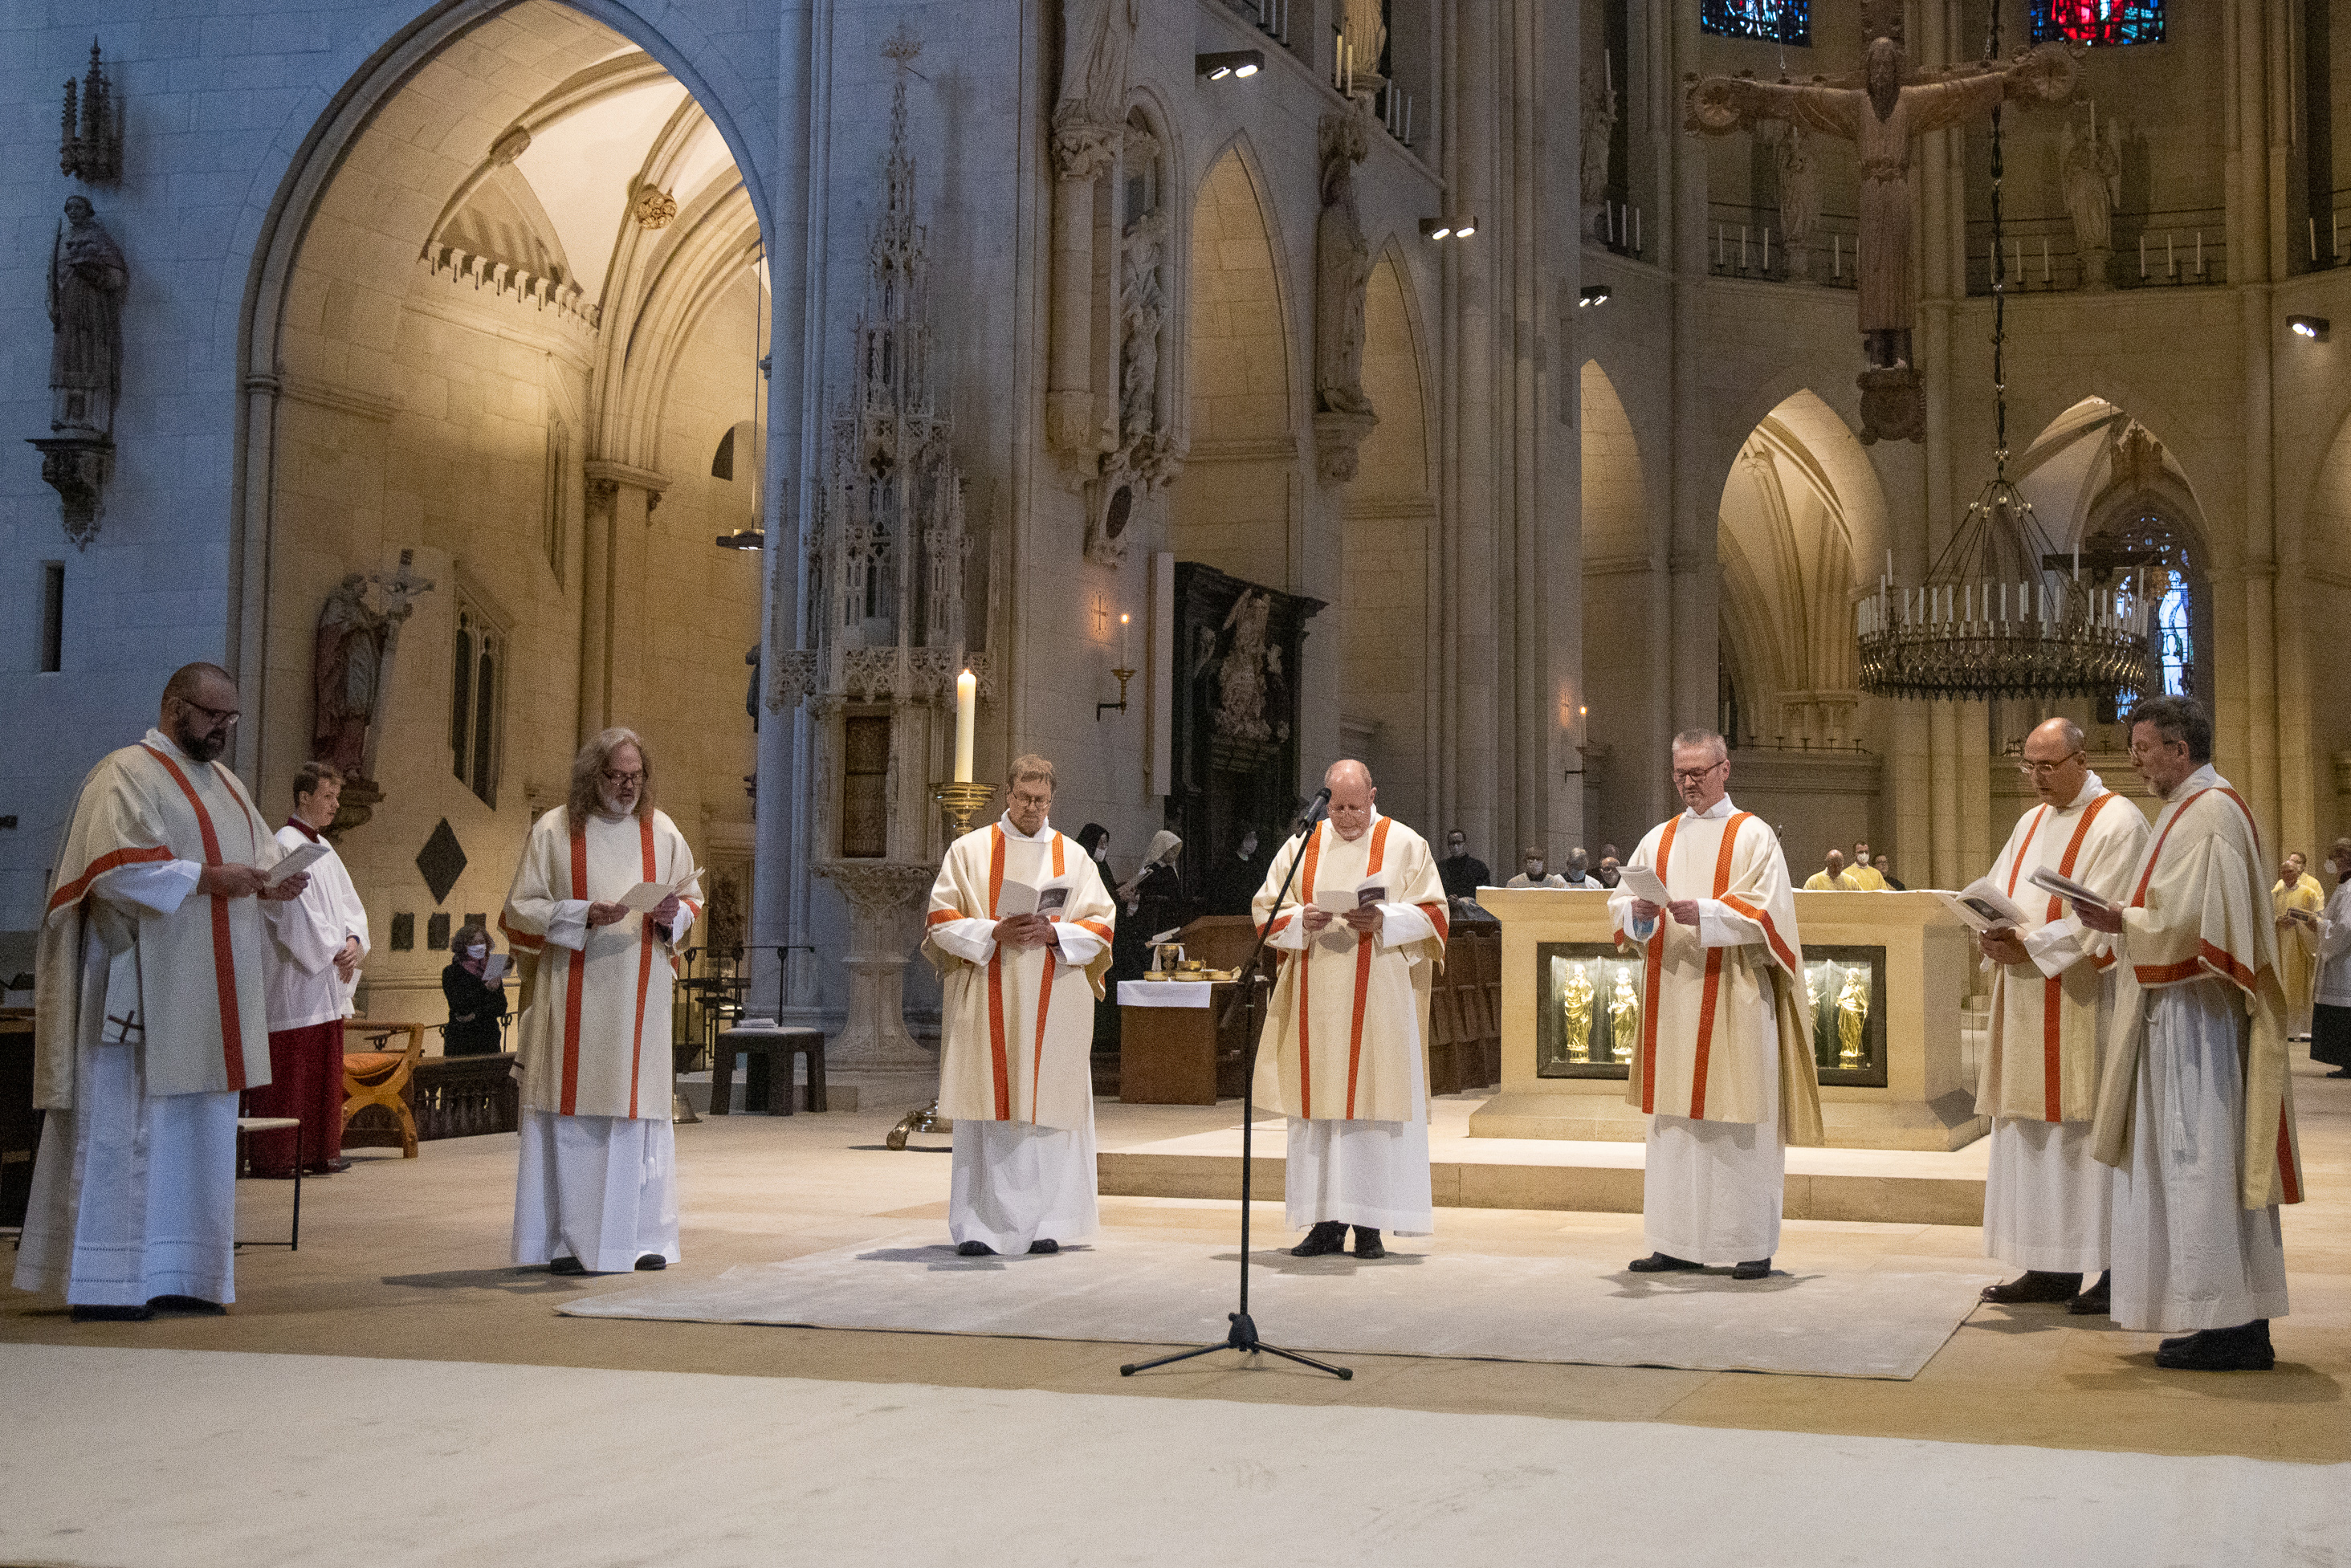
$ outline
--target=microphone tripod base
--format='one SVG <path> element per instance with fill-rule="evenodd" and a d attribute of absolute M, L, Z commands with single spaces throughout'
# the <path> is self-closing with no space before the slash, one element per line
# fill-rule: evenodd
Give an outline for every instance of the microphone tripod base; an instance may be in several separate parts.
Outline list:
<path fill-rule="evenodd" d="M 1330 1364 L 1260 1342 L 1253 1319 L 1245 1312 L 1228 1313 L 1230 1326 L 1226 1341 L 1146 1362 L 1123 1365 L 1119 1369 L 1123 1376 L 1229 1349 L 1246 1354 L 1270 1354 L 1333 1375 L 1343 1380 L 1352 1380 L 1353 1370 Z"/>

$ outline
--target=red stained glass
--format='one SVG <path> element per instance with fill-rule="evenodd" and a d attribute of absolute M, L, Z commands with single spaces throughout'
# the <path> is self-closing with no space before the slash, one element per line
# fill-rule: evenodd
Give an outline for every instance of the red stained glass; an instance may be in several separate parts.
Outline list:
<path fill-rule="evenodd" d="M 2094 47 L 2162 42 L 2164 37 L 2163 0 L 2033 0 L 2032 34 L 2034 42 L 2069 41 Z"/>

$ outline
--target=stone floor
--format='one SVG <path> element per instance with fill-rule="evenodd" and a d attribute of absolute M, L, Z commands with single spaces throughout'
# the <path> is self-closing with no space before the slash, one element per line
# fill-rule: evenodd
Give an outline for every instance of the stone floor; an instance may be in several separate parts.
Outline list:
<path fill-rule="evenodd" d="M 247 1249 L 238 1260 L 239 1301 L 227 1317 L 79 1326 L 26 1295 L 0 1291 L 0 1343 L 228 1351 L 742 1375 L 1531 1416 L 2328 1463 L 2351 1461 L 2344 1389 L 2351 1375 L 2351 1082 L 2326 1082 L 2305 1061 L 2295 1075 L 2311 1200 L 2284 1211 L 2294 1314 L 2275 1326 L 2280 1368 L 2269 1375 L 2197 1375 L 2158 1373 L 2150 1363 L 2155 1339 L 2048 1309 L 1980 1309 L 1916 1379 L 1907 1383 L 1390 1356 L 1358 1357 L 1351 1383 L 1224 1354 L 1134 1380 L 1115 1374 L 1142 1347 L 1087 1343 L 572 1319 L 549 1310 L 577 1292 L 629 1288 L 634 1279 L 562 1281 L 507 1264 L 515 1144 L 511 1135 L 429 1144 L 415 1160 L 360 1150 L 353 1171 L 307 1185 L 301 1251 Z M 882 1145 L 892 1111 L 715 1119 L 679 1130 L 684 1270 L 709 1271 L 841 1246 L 945 1216 L 946 1138 L 894 1154 Z M 1428 1248 L 1503 1254 L 1556 1253 L 1611 1272 L 1640 1250 L 1637 1215 L 1443 1208 Z M 1965 1227 L 1791 1221 L 1779 1259 L 1807 1270 L 1979 1267 L 1980 1233 Z M 1237 1228 L 1233 1205 L 1211 1200 L 1113 1197 L 1102 1204 L 1105 1227 L 1132 1234 L 1228 1247 Z M 1113 1151 L 1235 1124 L 1238 1108 L 1128 1107 L 1100 1105 L 1101 1146 Z M 288 1186 L 249 1181 L 239 1187 L 241 1236 L 283 1235 Z M 1259 1206 L 1260 1235 L 1280 1227 L 1279 1206 Z"/>

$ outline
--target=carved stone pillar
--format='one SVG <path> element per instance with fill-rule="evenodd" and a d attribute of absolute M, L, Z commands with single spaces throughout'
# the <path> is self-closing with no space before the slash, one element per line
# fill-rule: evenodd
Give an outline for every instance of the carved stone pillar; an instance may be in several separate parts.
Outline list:
<path fill-rule="evenodd" d="M 587 497 L 580 682 L 579 734 L 583 742 L 607 727 L 642 724 L 648 697 L 642 680 L 646 646 L 643 632 L 652 613 L 647 592 L 652 515 L 669 482 L 664 475 L 601 458 L 585 464 Z"/>
<path fill-rule="evenodd" d="M 1062 163 L 1053 188 L 1053 247 L 1051 286 L 1050 366 L 1047 408 L 1048 437 L 1054 449 L 1075 464 L 1088 461 L 1101 450 L 1092 381 L 1094 268 L 1093 251 L 1095 175 L 1109 159 Z M 1055 140 L 1057 163 L 1061 163 L 1061 138 Z"/>

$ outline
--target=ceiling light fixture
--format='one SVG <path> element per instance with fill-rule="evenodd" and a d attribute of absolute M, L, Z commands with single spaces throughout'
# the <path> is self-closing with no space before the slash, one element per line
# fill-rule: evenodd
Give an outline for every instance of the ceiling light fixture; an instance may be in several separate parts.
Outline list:
<path fill-rule="evenodd" d="M 1265 57 L 1261 49 L 1247 49 L 1202 53 L 1196 56 L 1196 74 L 1209 80 L 1222 80 L 1229 78 L 1245 79 L 1258 74 L 1263 68 Z"/>
<path fill-rule="evenodd" d="M 2305 314 L 2296 314 L 2288 317 L 2288 326 L 2295 335 L 2314 340 L 2324 341 L 2328 340 L 2331 324 L 2329 319 Z"/>
<path fill-rule="evenodd" d="M 1419 221 L 1419 231 L 1423 237 L 1431 240 L 1440 240 L 1449 237 L 1453 233 L 1453 226 L 1449 221 L 1432 218 L 1424 218 Z"/>

